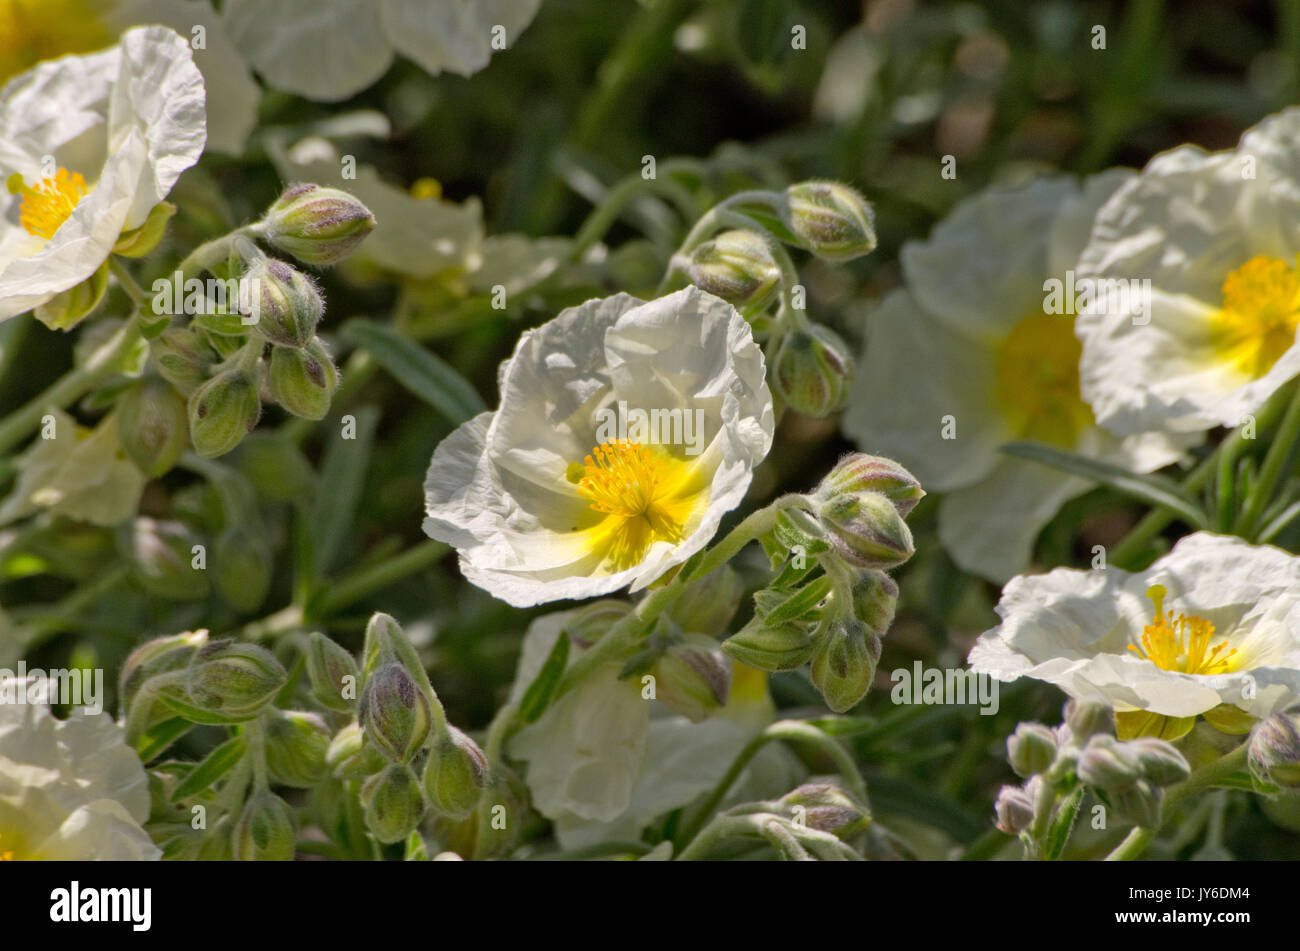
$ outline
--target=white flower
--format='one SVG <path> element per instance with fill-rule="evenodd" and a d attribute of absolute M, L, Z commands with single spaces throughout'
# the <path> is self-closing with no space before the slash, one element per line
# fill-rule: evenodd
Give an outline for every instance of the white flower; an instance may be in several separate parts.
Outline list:
<path fill-rule="evenodd" d="M 1270 546 L 1253 546 L 1240 539 L 1200 532 L 1182 539 L 1170 553 L 1136 575 L 1113 568 L 1086 570 L 1057 569 L 1044 575 L 1016 577 L 1006 587 L 997 609 L 1004 623 L 982 634 L 968 657 L 972 669 L 1008 682 L 1024 676 L 1051 682 L 1074 698 L 1104 701 L 1137 723 L 1155 717 L 1192 718 L 1226 703 L 1258 718 L 1286 706 L 1300 694 L 1300 558 Z"/>
<path fill-rule="evenodd" d="M 1247 132 L 1235 150 L 1209 153 L 1188 144 L 1157 156 L 1101 207 L 1078 267 L 1081 275 L 1097 279 L 1150 280 L 1150 315 L 1135 315 L 1123 307 L 1081 317 L 1077 330 L 1083 343 L 1082 388 L 1101 424 L 1120 434 L 1145 430 L 1200 431 L 1219 425 L 1236 427 L 1300 370 L 1300 272 L 1296 271 L 1300 240 L 1300 109 L 1293 108 L 1267 119 Z"/>
<path fill-rule="evenodd" d="M 1099 428 L 1079 393 L 1079 349 L 1070 312 L 1048 314 L 1048 280 L 1064 280 L 1087 236 L 1094 209 L 1131 173 L 1110 172 L 1089 179 L 1081 190 L 1071 178 L 1042 179 L 1021 190 L 989 190 L 966 201 L 934 229 L 929 241 L 908 243 L 900 255 L 907 287 L 890 295 L 870 316 L 863 356 L 842 426 L 864 451 L 897 457 L 928 489 L 946 493 L 939 510 L 939 537 L 962 569 L 1002 582 L 1028 564 L 1037 534 L 1065 501 L 1091 488 L 1091 482 L 998 452 L 1000 444 L 1020 440 L 1039 441 L 1148 473 L 1178 459 L 1180 446 L 1166 436 L 1148 433 L 1121 440 Z"/>
<path fill-rule="evenodd" d="M 205 141 L 203 80 L 193 61 L 188 43 L 167 28 L 153 26 L 127 30 L 119 45 L 103 52 L 44 62 L 0 87 L 0 172 L 10 187 L 0 197 L 0 320 L 22 313 L 85 281 L 105 263 L 121 233 L 141 225 L 183 172 L 197 161 Z"/>
<path fill-rule="evenodd" d="M 624 294 L 587 302 L 522 335 L 514 353 L 499 369 L 501 406 L 462 425 L 436 448 L 426 479 L 426 533 L 459 549 L 461 570 L 469 580 L 516 607 L 566 598 L 585 598 L 629 587 L 638 591 L 707 545 L 724 514 L 741 502 L 756 466 L 771 447 L 774 411 L 761 352 L 743 318 L 728 303 L 692 287 L 648 303 Z"/>
<path fill-rule="evenodd" d="M 108 714 L 91 715 L 80 709 L 64 722 L 55 719 L 44 704 L 34 703 L 0 703 L 0 860 L 125 860 L 158 859 L 161 853 L 141 827 L 149 813 L 148 779 L 138 757 L 126 744 L 122 731 Z"/>
<path fill-rule="evenodd" d="M 447 71 L 468 76 L 486 66 L 494 49 L 513 44 L 535 16 L 541 0 L 226 0 L 222 15 L 229 33 L 260 74 L 273 86 L 314 100 L 335 101 L 349 97 L 376 82 L 390 67 L 395 51 L 410 58 L 431 74 Z"/>

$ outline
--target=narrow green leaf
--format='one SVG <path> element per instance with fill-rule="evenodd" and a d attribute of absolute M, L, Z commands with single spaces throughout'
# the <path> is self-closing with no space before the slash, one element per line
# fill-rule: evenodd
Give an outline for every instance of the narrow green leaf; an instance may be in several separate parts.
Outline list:
<path fill-rule="evenodd" d="M 364 479 L 379 415 L 375 407 L 367 406 L 355 411 L 355 438 L 346 440 L 341 432 L 333 435 L 325 451 L 320 480 L 310 519 L 313 579 L 318 580 L 326 576 L 336 563 L 342 543 L 349 533 L 364 484 Z"/>
<path fill-rule="evenodd" d="M 764 615 L 764 620 L 770 625 L 775 625 L 801 617 L 811 611 L 826 598 L 831 588 L 831 578 L 826 575 L 821 575 L 811 581 Z"/>
<path fill-rule="evenodd" d="M 174 717 L 156 725 L 145 732 L 136 743 L 136 750 L 142 762 L 147 763 L 163 753 L 170 746 L 191 729 L 194 724 L 182 717 Z"/>
<path fill-rule="evenodd" d="M 173 803 L 177 803 L 206 790 L 230 770 L 245 754 L 247 747 L 247 738 L 241 735 L 232 738 L 211 751 L 177 786 L 170 798 Z"/>
<path fill-rule="evenodd" d="M 541 669 L 522 697 L 519 707 L 519 718 L 526 723 L 533 723 L 537 721 L 548 706 L 555 689 L 562 677 L 566 668 L 570 649 L 570 640 L 567 631 L 562 631 L 557 639 Z"/>
<path fill-rule="evenodd" d="M 457 425 L 485 410 L 485 404 L 473 386 L 444 361 L 431 352 L 389 327 L 368 321 L 353 320 L 344 325 L 342 332 L 346 339 L 369 352 L 371 356 L 401 384 L 441 413 L 450 422 Z"/>
<path fill-rule="evenodd" d="M 1032 442 L 1016 442 L 1001 446 L 1001 450 L 1009 455 L 1029 460 L 1106 485 L 1120 492 L 1155 506 L 1169 509 L 1195 528 L 1207 528 L 1208 518 L 1192 497 L 1173 481 L 1156 475 L 1135 474 L 1117 466 L 1071 452 Z"/>
<path fill-rule="evenodd" d="M 1048 860 L 1058 859 L 1063 853 L 1071 835 L 1083 798 L 1085 787 L 1079 785 L 1059 806 L 1049 826 L 1044 843 L 1044 857 Z"/>

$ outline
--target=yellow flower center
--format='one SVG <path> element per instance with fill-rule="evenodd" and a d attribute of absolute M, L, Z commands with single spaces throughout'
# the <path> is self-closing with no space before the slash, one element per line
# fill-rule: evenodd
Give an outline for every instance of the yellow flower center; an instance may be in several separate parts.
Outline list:
<path fill-rule="evenodd" d="M 0 841 L 0 862 L 13 861 L 16 859 L 15 851 L 11 849 L 7 850 L 3 849 L 3 843 Z M 4 837 L 3 833 L 0 833 L 0 839 L 1 841 Z"/>
<path fill-rule="evenodd" d="M 1073 318 L 1038 311 L 1020 320 L 1001 344 L 996 354 L 996 399 L 1012 429 L 1021 438 L 1067 446 L 1074 445 L 1080 432 L 1094 422 L 1093 414 L 1080 395 L 1079 366 L 1081 346 L 1073 331 Z"/>
<path fill-rule="evenodd" d="M 1236 649 L 1228 649 L 1226 640 L 1211 646 L 1215 629 L 1209 621 L 1200 617 L 1164 612 L 1163 602 L 1168 590 L 1163 585 L 1153 585 L 1145 592 L 1154 604 L 1153 624 L 1145 625 L 1140 646 L 1128 645 L 1129 649 L 1164 670 L 1191 674 L 1210 675 L 1230 672 L 1232 668 L 1231 658 L 1238 653 Z"/>
<path fill-rule="evenodd" d="M 1281 259 L 1262 255 L 1253 257 L 1226 277 L 1222 286 L 1223 306 L 1214 319 L 1211 330 L 1211 341 L 1218 355 L 1250 379 L 1261 378 L 1296 341 L 1297 328 L 1300 324 L 1300 273 Z"/>
<path fill-rule="evenodd" d="M 615 571 L 623 570 L 640 562 L 655 541 L 680 542 L 684 536 L 684 527 L 696 505 L 695 493 L 686 491 L 691 467 L 686 463 L 652 447 L 621 440 L 595 446 L 582 462 L 571 463 L 566 472 L 567 480 L 576 485 L 577 492 L 590 502 L 590 508 L 607 516 L 593 533 L 593 547 L 603 548 Z"/>
<path fill-rule="evenodd" d="M 110 28 L 98 16 L 107 5 L 95 0 L 0 0 L 0 82 L 26 70 L 39 61 L 73 53 L 86 53 L 112 44 L 117 31 Z"/>
<path fill-rule="evenodd" d="M 7 184 L 10 194 L 23 194 L 20 212 L 20 223 L 28 233 L 49 240 L 69 217 L 81 199 L 88 191 L 85 180 L 80 173 L 69 173 L 67 169 L 59 167 L 53 177 L 44 179 L 33 187 L 25 185 L 21 175 L 16 173 L 8 178 Z"/>

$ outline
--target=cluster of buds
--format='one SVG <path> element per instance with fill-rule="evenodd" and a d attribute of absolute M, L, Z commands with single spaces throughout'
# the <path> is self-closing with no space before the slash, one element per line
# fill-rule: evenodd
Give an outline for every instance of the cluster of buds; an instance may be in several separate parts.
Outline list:
<path fill-rule="evenodd" d="M 1153 829 L 1160 825 L 1163 788 L 1186 779 L 1191 773 L 1185 757 L 1169 742 L 1149 736 L 1120 742 L 1114 734 L 1114 715 L 1110 707 L 1100 702 L 1069 700 L 1063 710 L 1063 723 L 1055 729 L 1033 722 L 1021 723 L 1007 741 L 1007 758 L 1014 772 L 1026 781 L 1022 786 L 1003 786 L 995 800 L 996 825 L 1007 834 L 1019 835 L 1031 852 L 1041 851 L 1045 834 L 1067 809 L 1076 809 L 1083 789 L 1091 791 L 1101 802 L 1134 825 Z"/>
<path fill-rule="evenodd" d="M 853 453 L 836 465 L 804 505 L 781 510 L 771 531 L 762 541 L 779 576 L 754 596 L 755 618 L 723 643 L 724 652 L 743 663 L 768 671 L 790 670 L 810 661 L 812 680 L 834 712 L 844 712 L 862 700 L 874 679 L 885 636 L 894 616 L 899 588 L 884 571 L 904 563 L 914 551 L 911 534 L 904 519 L 924 493 L 916 479 L 893 460 Z"/>
<path fill-rule="evenodd" d="M 719 815 L 715 822 L 718 829 L 727 831 L 727 838 L 743 839 L 760 838 L 766 841 L 783 861 L 830 861 L 861 860 L 861 856 L 851 843 L 860 838 L 872 822 L 868 808 L 847 790 L 831 782 L 813 781 L 800 786 L 778 799 L 741 804 Z M 711 838 L 706 831 L 700 835 L 702 839 Z"/>

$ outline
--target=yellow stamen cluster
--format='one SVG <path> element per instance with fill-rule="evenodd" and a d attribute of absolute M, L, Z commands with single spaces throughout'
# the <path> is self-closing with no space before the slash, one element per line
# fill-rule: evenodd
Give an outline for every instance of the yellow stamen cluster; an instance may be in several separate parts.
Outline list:
<path fill-rule="evenodd" d="M 60 167 L 52 178 L 43 179 L 33 187 L 25 185 L 21 175 L 17 173 L 9 177 L 7 184 L 10 194 L 23 194 L 20 212 L 20 223 L 29 234 L 50 240 L 68 218 L 81 199 L 88 191 L 84 177 L 79 173 L 69 173 L 67 169 Z"/>
<path fill-rule="evenodd" d="M 1231 670 L 1231 658 L 1237 653 L 1237 649 L 1227 649 L 1227 641 L 1211 646 L 1215 628 L 1209 621 L 1199 617 L 1180 614 L 1175 618 L 1173 611 L 1163 612 L 1163 602 L 1168 590 L 1163 585 L 1153 585 L 1145 592 L 1155 605 L 1153 623 L 1144 627 L 1140 646 L 1128 645 L 1129 649 L 1164 670 L 1191 674 L 1208 675 L 1226 673 Z"/>
<path fill-rule="evenodd" d="M 0 862 L 11 861 L 15 861 L 15 852 L 12 850 L 6 850 L 4 851 L 0 851 Z M 3 839 L 3 833 L 0 833 L 0 839 Z"/>
<path fill-rule="evenodd" d="M 1079 365 L 1082 348 L 1073 331 L 1073 321 L 1070 317 L 1037 312 L 1020 320 L 1000 345 L 996 354 L 995 396 L 1012 430 L 1018 437 L 1058 445 L 1073 446 L 1080 432 L 1094 422 L 1093 414 L 1080 395 Z"/>
<path fill-rule="evenodd" d="M 1212 344 L 1220 357 L 1251 379 L 1261 378 L 1296 341 L 1297 328 L 1300 324 L 1300 277 L 1295 268 L 1282 259 L 1263 255 L 1253 257 L 1226 277 L 1222 286 L 1223 306 L 1213 323 L 1211 333 Z"/>

